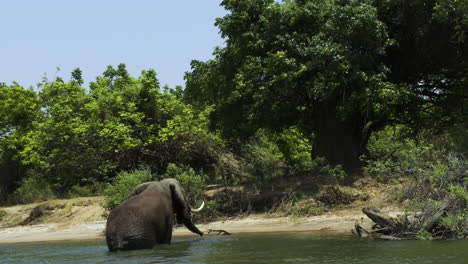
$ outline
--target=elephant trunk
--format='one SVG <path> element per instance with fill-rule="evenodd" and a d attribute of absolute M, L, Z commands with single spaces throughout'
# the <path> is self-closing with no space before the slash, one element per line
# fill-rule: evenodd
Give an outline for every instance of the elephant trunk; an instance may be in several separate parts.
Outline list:
<path fill-rule="evenodd" d="M 185 226 L 192 232 L 197 234 L 201 236 L 203 235 L 203 232 L 202 232 L 194 225 L 190 219 L 188 221 L 184 221 Z"/>

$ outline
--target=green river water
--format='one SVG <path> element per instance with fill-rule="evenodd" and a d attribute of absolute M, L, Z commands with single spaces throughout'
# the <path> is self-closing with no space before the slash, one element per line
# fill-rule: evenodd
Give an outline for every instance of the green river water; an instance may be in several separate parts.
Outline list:
<path fill-rule="evenodd" d="M 138 263 L 274 263 L 372 263 L 421 264 L 425 263 L 448 264 L 468 263 L 468 241 L 369 241 L 357 240 L 350 236 L 346 235 L 301 232 L 301 233 L 249 234 L 226 236 L 184 237 L 174 237 L 172 245 L 165 245 L 159 246 L 152 250 L 144 250 L 125 252 L 109 253 L 103 240 L 95 241 L 32 243 L 10 244 L 0 244 L 0 263 Z"/>

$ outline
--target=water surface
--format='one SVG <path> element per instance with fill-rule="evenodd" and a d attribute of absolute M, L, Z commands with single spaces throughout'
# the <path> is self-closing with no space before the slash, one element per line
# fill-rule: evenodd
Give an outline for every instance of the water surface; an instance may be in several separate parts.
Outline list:
<path fill-rule="evenodd" d="M 347 235 L 312 233 L 247 234 L 227 236 L 214 236 L 175 238 L 172 245 L 163 245 L 150 250 L 143 250 L 113 253 L 109 253 L 104 241 L 59 242 L 39 243 L 7 244 L 0 244 L 0 263 L 136 263 L 273 263 L 373 263 L 400 263 L 422 264 L 426 263 L 449 264 L 468 263 L 468 241 L 367 241 L 357 240 Z"/>

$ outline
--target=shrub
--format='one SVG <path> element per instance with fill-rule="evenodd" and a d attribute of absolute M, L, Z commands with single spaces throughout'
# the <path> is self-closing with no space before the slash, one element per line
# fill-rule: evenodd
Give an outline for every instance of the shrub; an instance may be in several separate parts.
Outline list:
<path fill-rule="evenodd" d="M 22 180 L 19 188 L 15 190 L 15 191 L 12 197 L 12 203 L 23 203 L 23 204 L 36 202 L 43 201 L 55 198 L 53 193 L 51 184 L 50 184 L 38 175 L 29 173 L 29 175 Z"/>
<path fill-rule="evenodd" d="M 347 175 L 341 165 L 332 166 L 323 158 L 316 158 L 313 162 L 311 168 L 311 173 L 316 177 L 318 181 L 321 185 L 334 184 L 343 184 L 347 178 Z"/>
<path fill-rule="evenodd" d="M 329 206 L 344 205 L 349 204 L 357 200 L 365 200 L 368 198 L 368 194 L 359 192 L 347 187 L 335 185 L 327 185 L 329 186 L 324 186 L 317 196 L 316 199 L 324 204 Z"/>
<path fill-rule="evenodd" d="M 445 216 L 444 216 L 439 219 L 439 223 L 448 231 L 452 234 L 449 235 L 445 235 L 445 236 L 462 239 L 468 237 L 468 221 L 467 223 L 468 215 L 468 210 L 465 209 L 463 212 L 449 213 Z"/>
<path fill-rule="evenodd" d="M 259 132 L 257 136 L 250 140 L 252 141 L 243 147 L 242 154 L 244 162 L 244 172 L 240 181 L 243 183 L 249 183 L 262 184 L 266 180 L 273 180 L 285 176 L 287 167 L 284 161 L 284 156 L 277 144 L 276 144 L 268 138 L 266 134 Z"/>
<path fill-rule="evenodd" d="M 100 182 L 96 182 L 91 185 L 79 186 L 81 185 L 75 185 L 71 187 L 68 193 L 68 197 L 70 198 L 85 197 L 97 196 L 102 195 L 104 194 L 104 190 L 106 187 L 105 183 Z"/>
<path fill-rule="evenodd" d="M 201 203 L 202 198 L 205 184 L 205 176 L 202 174 L 197 174 L 191 167 L 182 165 L 178 165 L 171 163 L 167 166 L 165 178 L 174 178 L 178 180 L 184 189 L 186 193 L 186 198 L 190 205 Z"/>
<path fill-rule="evenodd" d="M 290 196 L 286 197 L 277 205 L 271 210 L 274 214 L 284 216 L 305 216 L 318 215 L 324 212 L 326 209 L 323 203 L 319 202 L 312 198 L 305 196 L 303 196 L 293 192 Z"/>
<path fill-rule="evenodd" d="M 466 209 L 468 204 L 468 185 L 466 180 L 468 169 L 468 162 L 463 156 L 452 153 L 444 156 L 440 156 L 435 160 L 431 166 L 423 166 L 414 168 L 417 172 L 410 174 L 410 180 L 406 182 L 406 186 L 400 189 L 397 194 L 400 201 L 405 201 L 406 210 L 418 212 L 423 216 L 421 219 L 427 218 L 429 219 L 444 207 L 444 213 L 438 220 L 438 224 L 432 231 L 433 236 L 447 239 L 452 238 L 462 238 L 468 236 L 468 225 L 466 219 L 467 213 Z"/>
<path fill-rule="evenodd" d="M 0 221 L 2 221 L 4 217 L 5 217 L 9 214 L 4 210 L 0 210 Z"/>
<path fill-rule="evenodd" d="M 413 139 L 405 137 L 403 133 L 404 127 L 388 127 L 371 135 L 368 145 L 369 154 L 365 159 L 367 163 L 365 171 L 372 176 L 378 179 L 385 181 L 403 176 L 407 176 L 412 174 L 419 173 L 423 170 L 430 168 L 434 165 L 434 161 L 439 159 L 443 155 L 443 151 L 435 147 L 433 142 L 426 142 L 422 140 Z"/>
<path fill-rule="evenodd" d="M 145 182 L 152 181 L 153 177 L 150 170 L 147 168 L 142 168 L 129 172 L 124 171 L 118 174 L 114 180 L 112 184 L 108 184 L 104 191 L 107 197 L 104 206 L 106 208 L 111 209 L 118 205 L 127 199 L 130 194 L 135 187 L 140 184 Z"/>
<path fill-rule="evenodd" d="M 300 172 L 306 170 L 312 166 L 312 158 L 311 153 L 312 145 L 307 137 L 296 127 L 290 127 L 286 129 L 281 133 L 273 134 L 273 139 L 276 143 L 283 154 L 284 155 L 284 159 L 296 172 Z"/>
<path fill-rule="evenodd" d="M 93 196 L 93 193 L 89 186 L 85 186 L 75 185 L 71 187 L 68 193 L 68 197 L 71 198 L 84 197 L 88 197 Z"/>

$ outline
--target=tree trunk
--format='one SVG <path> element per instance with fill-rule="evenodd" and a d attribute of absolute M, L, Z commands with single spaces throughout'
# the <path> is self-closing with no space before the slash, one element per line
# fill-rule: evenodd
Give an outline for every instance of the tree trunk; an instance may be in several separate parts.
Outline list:
<path fill-rule="evenodd" d="M 329 104 L 320 108 L 320 109 L 317 113 L 318 115 L 314 127 L 315 136 L 312 151 L 312 158 L 322 157 L 326 159 L 330 165 L 342 165 L 346 172 L 354 172 L 360 169 L 363 165 L 359 158 L 364 152 L 368 137 L 363 134 L 363 121 L 358 117 L 351 121 L 342 121 L 337 117 L 336 104 Z"/>

